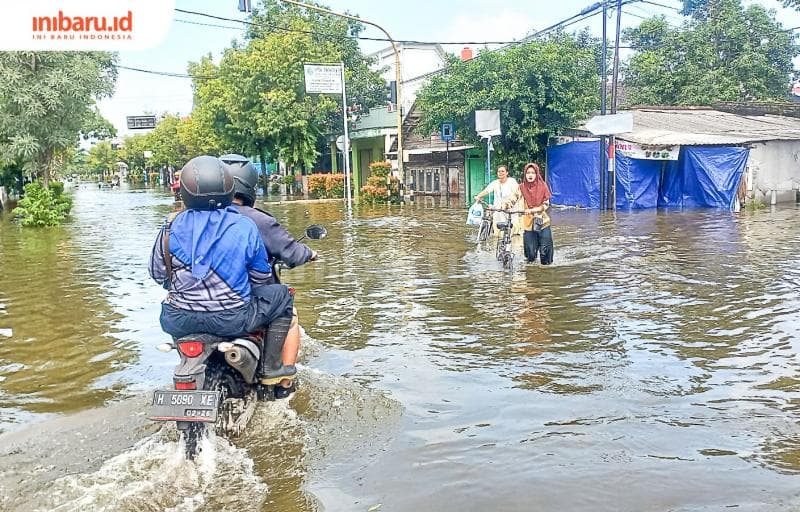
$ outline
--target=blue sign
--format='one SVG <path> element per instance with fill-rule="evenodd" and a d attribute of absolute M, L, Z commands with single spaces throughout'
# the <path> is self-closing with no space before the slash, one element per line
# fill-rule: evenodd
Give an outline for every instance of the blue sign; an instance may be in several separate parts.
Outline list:
<path fill-rule="evenodd" d="M 441 134 L 441 140 L 447 142 L 451 141 L 455 139 L 455 131 L 453 123 L 442 123 L 440 132 Z"/>

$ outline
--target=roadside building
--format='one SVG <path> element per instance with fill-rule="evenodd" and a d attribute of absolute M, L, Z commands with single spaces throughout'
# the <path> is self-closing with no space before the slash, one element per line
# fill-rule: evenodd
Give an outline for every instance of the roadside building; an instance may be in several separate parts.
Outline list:
<path fill-rule="evenodd" d="M 632 110 L 634 124 L 632 132 L 618 135 L 616 147 L 616 208 L 686 207 L 703 206 L 736 209 L 744 202 L 761 202 L 771 204 L 796 201 L 800 187 L 800 106 L 790 105 L 719 104 L 712 107 L 643 107 Z M 600 149 L 599 140 L 580 128 L 554 140 L 548 149 L 547 176 L 556 204 L 598 207 L 600 202 Z"/>

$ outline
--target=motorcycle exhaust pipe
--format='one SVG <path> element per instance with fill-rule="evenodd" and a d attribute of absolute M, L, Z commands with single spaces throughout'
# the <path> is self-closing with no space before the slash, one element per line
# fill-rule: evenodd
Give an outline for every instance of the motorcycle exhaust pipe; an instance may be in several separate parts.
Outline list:
<path fill-rule="evenodd" d="M 256 345 L 247 340 L 236 339 L 232 342 L 220 344 L 219 350 L 223 352 L 227 363 L 232 367 L 239 371 L 247 383 L 251 383 L 255 382 L 255 376 L 258 364 L 259 351 Z"/>

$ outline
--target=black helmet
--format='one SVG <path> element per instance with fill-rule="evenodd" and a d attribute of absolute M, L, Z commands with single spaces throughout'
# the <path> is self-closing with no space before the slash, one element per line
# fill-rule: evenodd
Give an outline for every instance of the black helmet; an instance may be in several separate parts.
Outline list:
<path fill-rule="evenodd" d="M 220 157 L 223 162 L 228 165 L 233 175 L 235 181 L 234 186 L 234 196 L 241 199 L 246 206 L 254 206 L 256 198 L 256 189 L 258 182 L 258 173 L 252 163 L 246 157 L 236 154 L 228 154 Z"/>
<path fill-rule="evenodd" d="M 203 210 L 211 210 L 228 206 L 232 203 L 234 190 L 234 180 L 229 167 L 216 157 L 204 155 L 196 157 L 187 162 L 181 171 L 180 182 L 180 193 L 185 206 L 190 209 Z"/>

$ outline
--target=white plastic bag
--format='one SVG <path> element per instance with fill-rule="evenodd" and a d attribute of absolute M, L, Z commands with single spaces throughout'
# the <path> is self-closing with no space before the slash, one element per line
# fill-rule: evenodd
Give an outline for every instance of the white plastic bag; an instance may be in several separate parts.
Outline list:
<path fill-rule="evenodd" d="M 480 225 L 482 219 L 483 213 L 483 206 L 479 203 L 474 203 L 469 210 L 466 225 Z"/>

